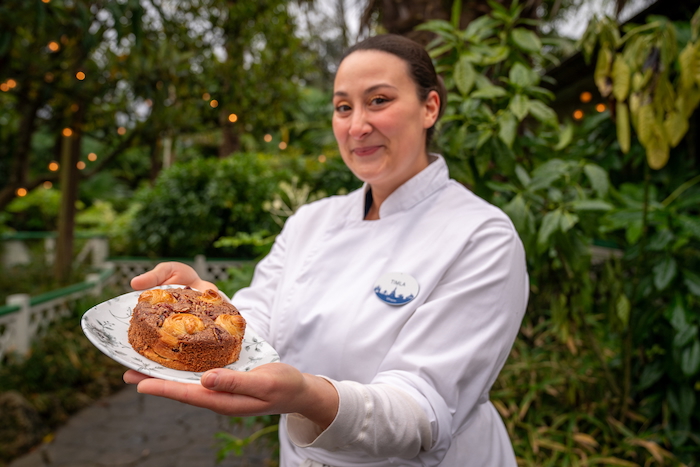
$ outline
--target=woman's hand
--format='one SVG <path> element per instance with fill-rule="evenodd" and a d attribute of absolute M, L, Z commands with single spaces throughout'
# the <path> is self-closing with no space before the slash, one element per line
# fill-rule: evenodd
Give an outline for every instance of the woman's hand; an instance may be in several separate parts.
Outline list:
<path fill-rule="evenodd" d="M 212 283 L 201 279 L 193 268 L 185 264 L 176 262 L 164 262 L 158 264 L 154 269 L 138 276 L 134 277 L 131 281 L 132 288 L 136 290 L 142 290 L 167 284 L 175 284 L 184 285 L 202 291 L 209 289 L 218 290 L 218 288 Z"/>
<path fill-rule="evenodd" d="M 192 384 L 167 381 L 149 377 L 132 370 L 127 371 L 124 376 L 124 381 L 130 384 L 137 384 L 138 393 L 149 394 L 168 398 L 192 405 L 209 409 L 221 414 L 231 416 L 249 416 L 288 413 L 299 413 L 318 425 L 323 429 L 327 428 L 336 416 L 339 402 L 337 391 L 330 382 L 322 378 L 301 372 L 292 366 L 281 363 L 272 363 L 260 366 L 248 372 L 244 372 L 220 368 L 207 371 L 201 378 L 201 386 Z"/>

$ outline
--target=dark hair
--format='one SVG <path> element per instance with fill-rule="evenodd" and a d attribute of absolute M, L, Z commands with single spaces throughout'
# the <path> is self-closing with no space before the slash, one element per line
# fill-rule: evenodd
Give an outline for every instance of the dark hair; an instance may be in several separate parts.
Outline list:
<path fill-rule="evenodd" d="M 405 37 L 393 34 L 384 34 L 367 38 L 346 50 L 340 61 L 341 63 L 348 56 L 354 52 L 362 50 L 374 50 L 389 53 L 402 59 L 407 63 L 410 76 L 416 85 L 419 99 L 424 102 L 431 91 L 436 91 L 439 97 L 440 105 L 437 121 L 442 116 L 446 102 L 446 91 L 442 79 L 438 76 L 428 53 L 421 45 L 414 41 Z M 427 130 L 426 141 L 426 147 L 430 144 L 435 128 L 435 124 Z"/>

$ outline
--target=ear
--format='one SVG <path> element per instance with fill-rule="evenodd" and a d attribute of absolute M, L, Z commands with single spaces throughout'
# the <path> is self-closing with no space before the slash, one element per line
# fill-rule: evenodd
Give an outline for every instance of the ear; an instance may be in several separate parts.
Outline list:
<path fill-rule="evenodd" d="M 437 121 L 440 109 L 440 98 L 437 92 L 433 90 L 434 91 L 430 91 L 424 103 L 424 128 L 428 129 L 432 127 L 435 123 Z"/>

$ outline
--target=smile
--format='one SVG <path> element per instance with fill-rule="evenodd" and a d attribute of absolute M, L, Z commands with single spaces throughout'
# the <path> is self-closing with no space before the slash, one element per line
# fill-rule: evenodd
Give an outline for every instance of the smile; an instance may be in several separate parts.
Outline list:
<path fill-rule="evenodd" d="M 355 155 L 360 156 L 368 156 L 373 154 L 381 148 L 383 146 L 377 145 L 375 146 L 371 146 L 356 148 L 352 149 L 352 151 Z"/>

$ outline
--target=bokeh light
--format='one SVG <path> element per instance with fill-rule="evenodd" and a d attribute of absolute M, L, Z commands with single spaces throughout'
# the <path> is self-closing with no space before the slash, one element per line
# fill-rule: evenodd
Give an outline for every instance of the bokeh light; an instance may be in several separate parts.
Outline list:
<path fill-rule="evenodd" d="M 60 48 L 60 45 L 55 41 L 50 41 L 48 45 L 49 50 L 53 52 L 57 52 Z"/>
<path fill-rule="evenodd" d="M 326 161 L 326 156 L 322 154 L 318 156 L 318 161 L 321 163 L 325 163 Z"/>
<path fill-rule="evenodd" d="M 79 161 L 78 163 L 77 161 L 76 167 L 80 170 L 81 170 L 85 169 L 86 165 L 84 161 Z"/>
<path fill-rule="evenodd" d="M 87 157 L 89 161 L 93 162 L 97 160 L 97 155 L 94 153 L 89 153 Z"/>
<path fill-rule="evenodd" d="M 117 133 L 122 136 L 126 134 L 126 128 L 122 126 L 117 129 Z"/>
<path fill-rule="evenodd" d="M 279 148 L 279 149 L 283 150 L 287 148 L 287 143 L 283 142 L 280 142 L 278 146 Z"/>
<path fill-rule="evenodd" d="M 48 189 L 52 188 L 53 184 L 51 181 L 46 181 L 43 183 L 43 187 L 46 189 Z"/>
<path fill-rule="evenodd" d="M 272 141 L 272 135 L 268 134 L 267 133 L 264 137 L 264 141 L 269 143 L 270 142 Z"/>
<path fill-rule="evenodd" d="M 49 162 L 48 168 L 50 171 L 55 172 L 59 170 L 59 165 L 57 162 L 53 161 L 50 164 Z"/>
<path fill-rule="evenodd" d="M 18 188 L 16 191 L 16 195 L 20 197 L 23 197 L 27 195 L 27 190 L 24 188 Z"/>
<path fill-rule="evenodd" d="M 581 110 L 577 110 L 573 112 L 573 117 L 575 120 L 579 120 L 583 119 L 584 115 L 584 112 Z"/>
<path fill-rule="evenodd" d="M 580 96 L 580 101 L 583 103 L 589 103 L 592 99 L 592 93 L 587 91 L 586 92 L 582 92 Z"/>
<path fill-rule="evenodd" d="M 606 105 L 601 103 L 596 106 L 596 110 L 600 113 L 604 112 L 607 108 Z"/>
<path fill-rule="evenodd" d="M 86 76 L 84 72 L 80 71 L 76 73 L 76 78 L 81 81 L 85 79 Z"/>
<path fill-rule="evenodd" d="M 229 115 L 228 120 L 232 123 L 236 122 L 238 119 L 237 115 L 232 113 L 232 114 Z"/>
<path fill-rule="evenodd" d="M 64 128 L 62 132 L 63 136 L 68 137 L 72 136 L 73 132 L 71 128 Z"/>
<path fill-rule="evenodd" d="M 219 104 L 217 100 L 213 99 L 215 100 L 211 100 L 210 105 L 212 108 L 216 108 Z"/>

